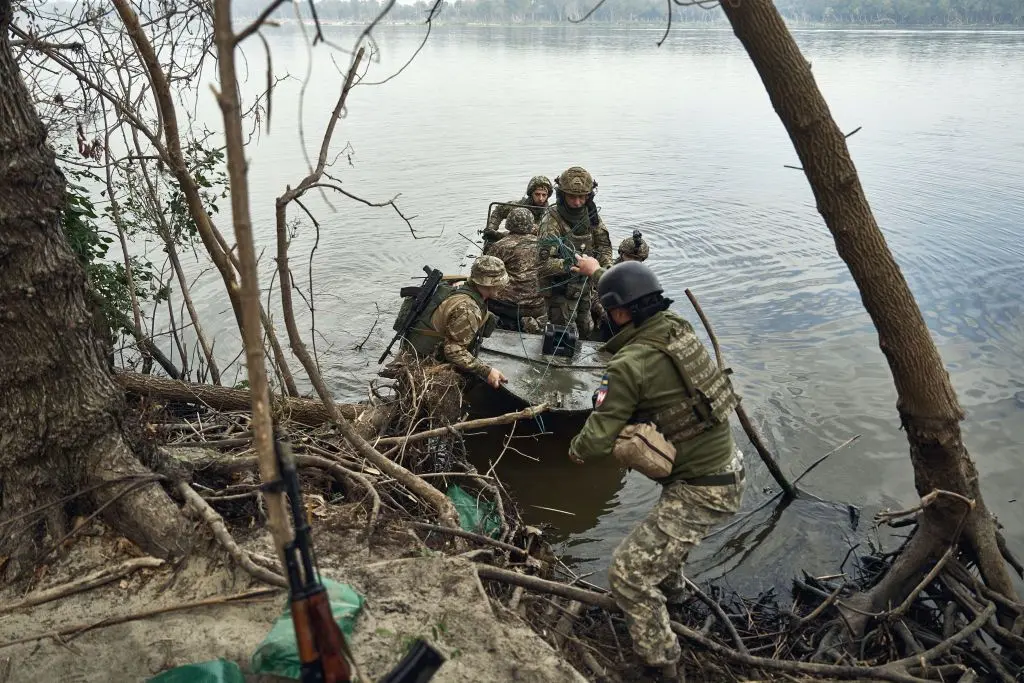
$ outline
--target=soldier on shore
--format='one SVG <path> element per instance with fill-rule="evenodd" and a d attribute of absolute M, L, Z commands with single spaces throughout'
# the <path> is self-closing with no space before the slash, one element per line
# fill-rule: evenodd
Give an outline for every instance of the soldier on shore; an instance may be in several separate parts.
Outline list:
<path fill-rule="evenodd" d="M 744 485 L 742 455 L 733 442 L 728 416 L 739 402 L 727 374 L 719 370 L 687 320 L 667 310 L 671 303 L 650 268 L 635 261 L 625 261 L 608 269 L 598 282 L 598 294 L 616 334 L 601 348 L 614 354 L 594 398 L 594 410 L 569 447 L 569 459 L 578 464 L 613 455 L 624 465 L 642 472 L 662 485 L 661 497 L 643 521 L 615 549 L 609 571 L 609 585 L 613 598 L 625 615 L 635 650 L 648 668 L 648 677 L 660 675 L 663 680 L 678 680 L 679 642 L 670 628 L 666 603 L 677 604 L 686 597 L 682 566 L 689 553 L 712 527 L 725 522 L 739 509 Z M 596 273 L 598 264 L 592 259 L 580 259 L 579 272 Z M 633 436 L 643 431 L 642 440 Z"/>

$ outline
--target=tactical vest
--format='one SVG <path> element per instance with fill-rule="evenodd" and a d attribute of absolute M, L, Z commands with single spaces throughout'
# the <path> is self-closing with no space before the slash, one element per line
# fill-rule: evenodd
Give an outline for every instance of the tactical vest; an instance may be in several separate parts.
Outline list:
<path fill-rule="evenodd" d="M 563 247 L 557 243 L 547 247 L 547 257 L 552 258 L 565 258 L 568 251 L 567 247 L 571 245 L 575 252 L 583 255 L 594 256 L 596 238 L 593 227 L 588 220 L 583 221 L 575 230 L 562 216 L 555 205 L 548 209 L 562 230 L 560 239 L 567 244 Z M 550 288 L 552 293 L 570 296 L 578 296 L 579 290 L 587 280 L 586 276 L 570 273 L 563 276 L 554 276 Z M 566 292 L 570 283 L 574 285 L 571 292 Z"/>
<path fill-rule="evenodd" d="M 455 288 L 445 282 L 441 282 L 419 316 L 412 322 L 404 336 L 404 342 L 415 351 L 418 358 L 434 357 L 443 340 L 443 333 L 435 329 L 432 324 L 432 318 L 438 307 L 449 297 L 456 294 L 463 294 L 474 300 L 484 314 L 486 323 L 490 322 L 485 302 L 476 290 L 468 287 L 462 288 Z M 393 329 L 401 332 L 401 323 L 407 315 L 412 305 L 414 297 L 406 297 L 402 304 Z M 486 324 L 482 324 L 469 351 L 475 355 L 484 336 L 489 336 Z M 493 322 L 490 327 L 493 331 Z"/>
<path fill-rule="evenodd" d="M 728 420 L 729 415 L 741 400 L 734 391 L 727 373 L 720 371 L 689 323 L 685 320 L 673 325 L 669 341 L 665 343 L 643 342 L 658 349 L 670 357 L 684 385 L 687 397 L 677 404 L 652 413 L 645 418 L 654 422 L 668 440 L 677 443 L 688 440 Z"/>

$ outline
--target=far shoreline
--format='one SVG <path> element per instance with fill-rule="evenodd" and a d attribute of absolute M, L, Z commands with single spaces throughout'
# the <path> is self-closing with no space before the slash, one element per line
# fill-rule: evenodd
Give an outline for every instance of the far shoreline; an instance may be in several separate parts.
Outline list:
<path fill-rule="evenodd" d="M 794 31 L 846 32 L 939 33 L 1024 33 L 1024 24 L 898 24 L 887 22 L 857 24 L 809 22 L 786 19 L 787 26 Z M 464 28 L 508 28 L 523 29 L 579 27 L 665 31 L 665 20 L 625 21 L 597 21 L 576 23 L 567 19 L 559 22 L 544 21 L 494 22 L 435 19 L 431 24 L 433 28 L 459 27 Z M 671 30 L 698 31 L 703 30 L 732 31 L 728 21 L 683 21 L 673 18 Z M 327 27 L 365 27 L 371 20 L 334 20 L 320 19 L 320 25 Z M 386 20 L 379 22 L 378 27 L 423 27 L 426 21 Z M 293 17 L 274 20 L 281 25 L 295 25 L 300 23 Z M 305 19 L 301 22 L 308 27 L 316 25 L 311 19 Z M 238 16 L 238 20 L 249 20 L 253 18 Z"/>

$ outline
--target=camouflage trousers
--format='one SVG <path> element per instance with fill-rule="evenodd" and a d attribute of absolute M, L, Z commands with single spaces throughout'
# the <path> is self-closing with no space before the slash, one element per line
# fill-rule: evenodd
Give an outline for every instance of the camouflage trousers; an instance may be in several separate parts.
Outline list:
<path fill-rule="evenodd" d="M 554 290 L 548 301 L 548 315 L 550 322 L 556 325 L 566 325 L 570 323 L 576 323 L 578 338 L 583 339 L 589 339 L 594 328 L 594 323 L 591 311 L 593 290 L 586 282 L 582 288 L 582 293 L 579 286 L 575 287 L 571 285 L 564 291 Z"/>
<path fill-rule="evenodd" d="M 503 329 L 515 330 L 533 334 L 541 334 L 548 319 L 547 310 L 542 301 L 540 304 L 524 305 L 513 302 L 507 302 L 493 299 L 488 302 L 488 309 L 498 317 L 498 326 Z"/>
<path fill-rule="evenodd" d="M 683 565 L 689 553 L 710 529 L 732 517 L 740 506 L 744 483 L 721 486 L 691 486 L 681 482 L 665 485 L 658 501 L 647 516 L 614 551 L 609 572 L 609 585 L 616 604 L 624 612 L 636 652 L 648 666 L 661 666 L 678 662 L 681 652 L 677 637 L 671 630 L 666 602 L 681 602 L 686 593 Z M 738 468 L 734 457 L 732 468 Z"/>

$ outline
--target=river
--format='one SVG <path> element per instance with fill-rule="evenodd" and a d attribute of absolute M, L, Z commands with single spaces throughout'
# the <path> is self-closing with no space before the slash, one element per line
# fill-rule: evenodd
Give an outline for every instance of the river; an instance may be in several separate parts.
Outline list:
<path fill-rule="evenodd" d="M 801 483 L 831 505 L 800 500 L 785 510 L 758 512 L 749 522 L 714 537 L 694 556 L 693 571 L 709 578 L 729 571 L 732 584 L 754 591 L 800 570 L 833 573 L 852 543 L 866 550 L 872 513 L 916 502 L 905 437 L 899 429 L 893 384 L 869 319 L 800 172 L 792 147 L 745 52 L 727 29 L 675 30 L 659 49 L 661 31 L 593 26 L 548 28 L 439 27 L 407 70 L 383 85 L 355 87 L 336 137 L 334 174 L 348 191 L 374 201 L 397 198 L 422 239 L 416 239 L 394 210 L 367 208 L 343 197 L 310 195 L 306 204 L 321 222 L 318 237 L 307 218 L 298 228 L 291 254 L 297 277 L 306 282 L 308 251 L 318 238 L 313 266 L 318 353 L 332 388 L 340 399 L 362 399 L 390 330 L 398 290 L 429 265 L 450 269 L 485 222 L 488 201 L 517 199 L 532 174 L 554 176 L 568 165 L 584 165 L 600 182 L 597 201 L 616 244 L 638 227 L 652 245 L 650 262 L 680 312 L 697 322 L 682 291 L 691 288 L 712 320 L 746 407 L 791 477 L 852 436 L 860 438 L 828 459 Z M 925 315 L 967 414 L 964 430 L 989 507 L 1005 526 L 1012 547 L 1024 552 L 1024 496 L 1018 499 L 1024 455 L 1024 333 L 1021 229 L 1024 222 L 1024 32 L 799 30 L 794 33 L 842 129 L 855 133 L 848 143 L 876 217 Z M 598 584 L 614 546 L 647 511 L 658 493 L 651 481 L 604 466 L 583 470 L 565 461 L 564 440 L 531 446 L 524 439 L 516 446 L 534 459 L 508 451 L 497 470 L 532 523 L 548 523 L 548 535 Z M 254 224 L 266 267 L 272 266 L 274 197 L 301 179 L 306 168 L 299 133 L 313 159 L 342 79 L 323 45 L 316 47 L 308 85 L 303 89 L 309 54 L 298 27 L 266 31 L 276 76 L 289 75 L 274 94 L 270 133 L 263 128 L 249 150 Z M 220 282 L 208 273 L 194 289 L 198 306 L 225 354 L 238 339 Z M 379 57 L 364 80 L 381 81 L 409 58 L 423 36 L 420 27 L 390 27 L 378 32 Z M 772 480 L 737 427 L 736 438 L 747 454 L 749 479 L 743 509 L 751 510 L 773 493 Z M 247 95 L 265 83 L 263 48 L 254 38 L 246 46 Z M 485 465 L 502 441 L 496 435 L 469 438 Z M 328 26 L 328 40 L 349 47 L 357 29 Z M 199 117 L 221 129 L 212 98 L 204 93 Z M 861 510 L 855 527 L 847 503 Z"/>

